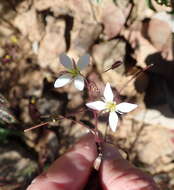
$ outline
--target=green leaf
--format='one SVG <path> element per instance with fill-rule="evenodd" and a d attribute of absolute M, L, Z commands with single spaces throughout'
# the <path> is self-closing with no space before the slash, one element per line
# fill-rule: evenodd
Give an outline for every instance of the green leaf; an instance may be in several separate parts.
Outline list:
<path fill-rule="evenodd" d="M 152 5 L 151 0 L 146 0 L 147 5 L 150 9 L 155 10 L 153 6 Z"/>
<path fill-rule="evenodd" d="M 6 126 L 0 125 L 0 143 L 6 142 L 8 137 L 11 136 L 17 136 L 21 138 L 23 138 L 24 137 L 22 132 L 20 131 L 10 129 L 4 128 Z"/>
<path fill-rule="evenodd" d="M 2 142 L 6 140 L 7 136 L 10 134 L 9 130 L 2 128 L 0 128 L 0 143 L 2 140 Z"/>
<path fill-rule="evenodd" d="M 161 5 L 171 6 L 170 0 L 156 0 L 157 3 Z"/>
<path fill-rule="evenodd" d="M 155 0 L 158 4 L 167 6 L 172 8 L 172 4 L 171 4 L 170 0 Z M 146 2 L 149 8 L 150 8 L 155 11 L 156 11 L 151 2 L 153 0 L 146 0 Z M 170 11 L 166 13 L 173 14 L 174 14 L 174 10 L 173 9 Z"/>

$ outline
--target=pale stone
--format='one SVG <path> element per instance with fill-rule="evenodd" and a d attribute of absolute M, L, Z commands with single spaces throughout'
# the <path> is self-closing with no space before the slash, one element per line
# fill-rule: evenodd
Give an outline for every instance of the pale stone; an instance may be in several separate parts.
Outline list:
<path fill-rule="evenodd" d="M 28 37 L 30 41 L 40 41 L 42 37 L 44 32 L 42 23 L 40 21 L 37 16 L 36 10 L 33 8 L 26 12 L 19 14 L 14 18 L 14 25 L 21 31 L 22 35 Z"/>
<path fill-rule="evenodd" d="M 57 72 L 58 73 L 61 66 L 59 63 L 58 55 L 66 51 L 66 45 L 64 37 L 65 25 L 65 24 L 64 20 L 60 19 L 57 19 L 57 20 L 52 17 L 49 17 L 49 20 L 47 17 L 47 23 L 45 36 L 43 38 L 40 42 L 40 46 L 38 52 L 38 58 L 39 64 L 42 68 L 46 68 L 46 67 L 50 68 L 53 72 Z"/>
<path fill-rule="evenodd" d="M 134 116 L 136 120 L 140 121 L 143 120 L 145 124 L 154 125 L 160 126 L 165 128 L 174 130 L 174 114 L 170 109 L 168 105 L 164 104 L 164 105 L 157 106 L 155 109 L 151 109 L 143 110 L 140 111 Z M 163 115 L 162 114 L 159 110 L 164 110 L 162 111 L 166 113 L 171 116 L 169 117 L 167 117 Z"/>
<path fill-rule="evenodd" d="M 148 32 L 148 36 L 150 39 L 150 40 L 155 47 L 159 50 L 162 50 L 164 46 L 167 42 L 169 37 L 170 37 L 172 30 L 172 29 L 168 23 L 162 20 L 156 19 L 158 18 L 153 18 L 149 23 Z"/>

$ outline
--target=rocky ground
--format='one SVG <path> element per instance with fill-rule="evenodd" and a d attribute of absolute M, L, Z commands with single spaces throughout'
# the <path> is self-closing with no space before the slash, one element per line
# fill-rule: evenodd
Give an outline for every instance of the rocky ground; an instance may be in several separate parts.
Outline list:
<path fill-rule="evenodd" d="M 150 1 L 128 0 L 54 0 L 50 1 L 46 0 L 1 0 L 0 7 L 0 115 L 0 190 L 24 190 L 34 177 L 44 170 L 59 156 L 64 153 L 72 143 L 88 130 L 76 122 L 82 121 L 90 125 L 94 122 L 90 114 L 81 111 L 88 99 L 87 92 L 78 92 L 72 84 L 58 89 L 53 88 L 54 81 L 60 72 L 64 70 L 58 59 L 58 55 L 65 53 L 76 60 L 85 53 L 90 53 L 90 66 L 83 74 L 90 80 L 95 81 L 99 89 L 103 89 L 106 82 L 110 83 L 115 91 L 119 92 L 120 99 L 138 104 L 138 108 L 129 114 L 123 116 L 120 120 L 118 130 L 114 133 L 108 130 L 106 138 L 107 142 L 117 145 L 125 157 L 138 167 L 151 174 L 163 190 L 174 190 L 174 88 L 173 84 L 174 62 L 174 23 L 173 4 L 161 5 L 154 0 Z M 22 131 L 41 122 L 48 122 L 48 125 L 25 133 Z M 98 124 L 101 133 L 105 135 L 106 124 L 101 117 Z M 103 72 L 111 67 L 117 60 L 124 63 L 116 68 L 107 72 Z M 66 116 L 71 116 L 71 120 L 63 119 L 54 121 L 59 115 Z"/>

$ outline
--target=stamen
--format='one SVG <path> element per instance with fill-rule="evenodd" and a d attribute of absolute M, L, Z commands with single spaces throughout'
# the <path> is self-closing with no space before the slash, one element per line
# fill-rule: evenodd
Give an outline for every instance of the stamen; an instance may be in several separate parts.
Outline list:
<path fill-rule="evenodd" d="M 116 102 L 112 101 L 114 102 L 106 102 L 106 109 L 109 113 L 110 112 L 116 111 Z"/>
<path fill-rule="evenodd" d="M 75 77 L 80 74 L 80 71 L 76 68 L 77 69 L 72 69 L 68 70 L 69 73 L 74 77 Z"/>

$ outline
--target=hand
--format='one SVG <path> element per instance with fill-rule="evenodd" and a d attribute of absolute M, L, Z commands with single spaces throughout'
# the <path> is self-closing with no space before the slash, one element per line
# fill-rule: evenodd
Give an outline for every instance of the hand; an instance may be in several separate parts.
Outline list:
<path fill-rule="evenodd" d="M 43 174 L 36 178 L 27 190 L 82 190 L 85 186 L 87 182 L 93 167 L 93 164 L 97 156 L 96 146 L 93 135 L 89 134 L 84 137 L 77 143 L 65 154 L 55 161 L 49 169 Z M 108 145 L 104 145 L 104 153 L 102 162 L 99 170 L 101 185 L 104 190 L 159 190 L 152 178 L 133 166 L 127 161 L 123 159 L 117 150 L 113 147 Z"/>

